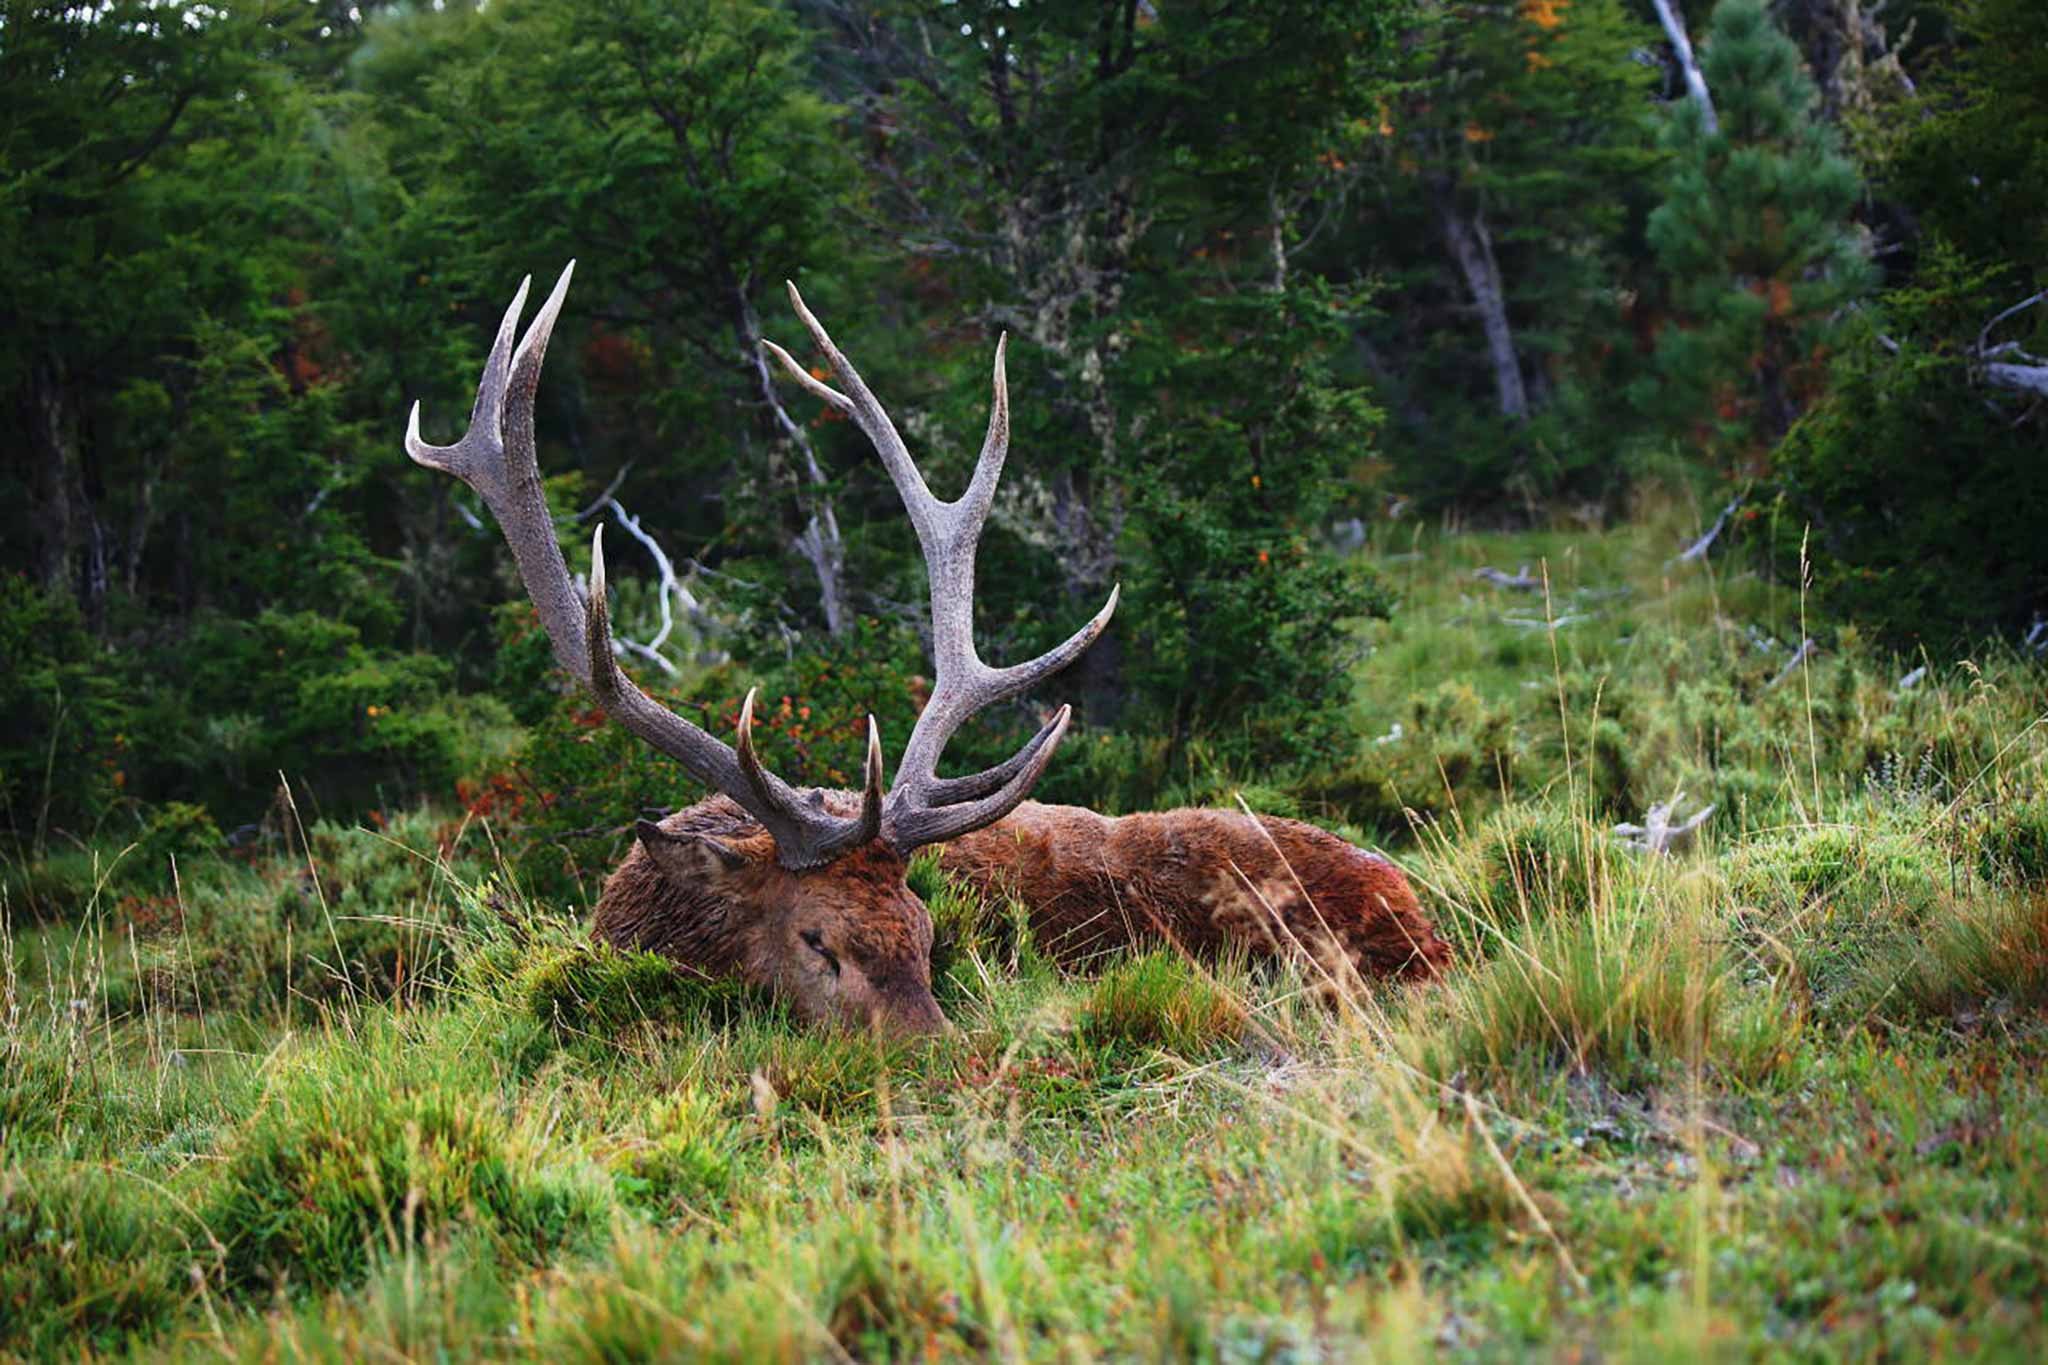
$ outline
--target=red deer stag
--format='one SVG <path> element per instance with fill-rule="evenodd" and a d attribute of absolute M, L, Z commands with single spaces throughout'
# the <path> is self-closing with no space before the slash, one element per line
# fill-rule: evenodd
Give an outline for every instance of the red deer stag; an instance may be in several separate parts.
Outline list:
<path fill-rule="evenodd" d="M 996 346 L 990 426 L 966 493 L 949 503 L 931 494 L 888 415 L 791 286 L 791 304 L 848 392 L 823 385 L 772 342 L 768 348 L 806 388 L 852 418 L 876 447 L 910 517 L 927 564 L 935 683 L 885 795 L 880 737 L 871 716 L 862 792 L 797 791 L 761 766 L 752 742 L 753 692 L 742 706 L 732 747 L 657 704 L 619 671 L 609 632 L 601 529 L 594 539 L 587 614 L 561 554 L 541 487 L 534 444 L 533 403 L 546 346 L 571 281 L 572 261 L 514 349 L 529 279 L 504 316 L 483 374 L 467 434 L 451 447 L 425 444 L 414 404 L 405 445 L 415 462 L 462 478 L 496 516 L 561 667 L 589 689 L 609 715 L 719 794 L 657 822 L 639 821 L 637 843 L 607 881 L 594 916 L 594 935 L 618 946 L 652 949 L 702 972 L 734 976 L 775 991 L 805 1018 L 913 1035 L 946 1027 L 930 990 L 930 914 L 904 881 L 908 857 L 919 847 L 943 844 L 942 864 L 989 891 L 1019 895 L 1054 950 L 1070 961 L 1118 944 L 1165 937 L 1198 951 L 1236 942 L 1269 952 L 1279 940 L 1335 949 L 1360 973 L 1428 975 L 1446 956 L 1402 876 L 1389 864 L 1308 826 L 1195 811 L 1109 820 L 1082 809 L 1023 804 L 1065 732 L 1072 713 L 1064 705 L 1006 762 L 967 777 L 939 778 L 936 766 L 949 738 L 977 711 L 1019 694 L 1073 662 L 1102 632 L 1116 607 L 1116 590 L 1094 618 L 1058 647 L 1026 663 L 995 669 L 979 659 L 972 638 L 974 566 L 978 542 L 1008 450 L 1005 344 Z"/>

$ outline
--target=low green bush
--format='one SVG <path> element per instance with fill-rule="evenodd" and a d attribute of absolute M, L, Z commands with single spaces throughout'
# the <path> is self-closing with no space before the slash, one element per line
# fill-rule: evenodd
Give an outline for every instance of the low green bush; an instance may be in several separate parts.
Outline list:
<path fill-rule="evenodd" d="M 1247 1027 L 1243 1004 L 1205 967 L 1190 962 L 1181 952 L 1158 948 L 1114 963 L 1102 974 L 1081 1003 L 1075 1021 L 1076 1038 L 1085 1045 L 1096 1049 L 1163 1050 L 1183 1056 L 1208 1055 L 1239 1040 Z"/>
<path fill-rule="evenodd" d="M 205 1273 L 214 1259 L 202 1228 L 192 1225 L 174 1198 L 112 1168 L 52 1161 L 0 1166 L 0 1354 L 46 1359 L 116 1350 L 126 1340 L 146 1337 L 164 1327 L 184 1305 L 190 1291 L 192 1268 Z"/>
<path fill-rule="evenodd" d="M 1757 958 L 1788 970 L 1822 1015 L 1851 1020 L 1877 1007 L 1897 984 L 1898 975 L 1928 936 L 1955 912 L 1958 869 L 1951 854 L 1912 808 L 1879 802 L 1861 806 L 1838 822 L 1796 826 L 1755 838 L 1735 852 L 1728 862 L 1728 885 Z"/>
<path fill-rule="evenodd" d="M 231 1294 L 260 1295 L 279 1287 L 322 1289 L 358 1282 L 380 1252 L 399 1253 L 467 1229 L 512 1262 L 538 1263 L 603 1221 L 604 1203 L 574 1170 L 563 1170 L 532 1137 L 512 1130 L 491 1089 L 471 1086 L 392 1056 L 405 1039 L 336 1040 L 299 1061 L 229 1147 L 203 1213 L 223 1247 L 221 1274 Z"/>

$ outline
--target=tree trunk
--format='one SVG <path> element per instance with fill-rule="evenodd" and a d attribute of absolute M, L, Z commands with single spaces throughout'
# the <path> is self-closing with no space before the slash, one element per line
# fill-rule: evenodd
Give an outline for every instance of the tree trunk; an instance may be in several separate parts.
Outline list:
<path fill-rule="evenodd" d="M 1483 325 L 1496 386 L 1498 407 L 1502 415 L 1517 422 L 1527 419 L 1529 403 L 1509 320 L 1504 286 L 1482 213 L 1465 214 L 1448 186 L 1439 186 L 1436 191 L 1437 211 L 1447 245 L 1459 269 Z"/>
<path fill-rule="evenodd" d="M 36 518 L 42 538 L 38 550 L 38 576 L 45 590 L 77 598 L 79 452 L 76 425 L 69 408 L 59 362 L 40 357 L 31 364 L 21 403 L 22 417 L 36 468 Z"/>

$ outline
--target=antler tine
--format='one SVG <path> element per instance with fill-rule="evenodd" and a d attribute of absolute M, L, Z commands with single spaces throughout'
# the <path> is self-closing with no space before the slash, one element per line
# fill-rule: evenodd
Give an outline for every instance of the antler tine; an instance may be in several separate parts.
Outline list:
<path fill-rule="evenodd" d="M 932 696 L 917 721 L 900 763 L 884 820 L 891 839 L 902 851 L 963 833 L 1006 815 L 1028 793 L 1064 732 L 1070 713 L 1064 711 L 1008 761 L 978 774 L 954 779 L 938 779 L 936 765 L 948 740 L 973 713 L 1019 693 L 1074 661 L 1100 634 L 1116 609 L 1118 590 L 1088 624 L 1056 648 L 1026 663 L 995 670 L 980 659 L 973 640 L 973 607 L 976 551 L 1008 453 L 1010 418 L 1006 371 L 1007 335 L 999 338 L 992 367 L 992 398 L 988 429 L 967 490 L 953 502 L 939 502 L 922 478 L 891 419 L 791 283 L 789 291 L 793 308 L 848 391 L 840 393 L 811 374 L 778 345 L 763 343 L 804 388 L 852 418 L 878 450 L 912 520 L 927 564 L 936 680 Z"/>
<path fill-rule="evenodd" d="M 1056 712 L 1022 748 L 1002 763 L 976 773 L 956 778 L 933 778 L 923 786 L 928 804 L 937 807 L 977 800 L 999 790 L 1033 761 L 1041 748 L 1052 742 L 1055 730 L 1063 724 L 1062 714 Z"/>
<path fill-rule="evenodd" d="M 816 380 L 778 346 L 773 352 L 805 387 L 850 415 L 875 446 L 906 507 L 923 548 L 928 556 L 947 528 L 940 514 L 946 507 L 930 491 L 893 422 L 854 367 L 806 305 L 794 282 L 785 282 L 792 306 L 836 375 L 847 387 L 843 394 Z"/>
<path fill-rule="evenodd" d="M 593 540 L 588 614 L 562 557 L 540 479 L 534 435 L 534 401 L 549 340 L 566 298 L 575 263 L 569 262 L 515 348 L 513 343 L 532 279 L 524 280 L 502 319 L 482 375 L 468 430 L 453 446 L 433 446 L 420 438 L 420 406 L 414 403 L 404 444 L 410 456 L 421 465 L 456 475 L 475 490 L 496 517 L 562 668 L 592 691 L 609 715 L 657 750 L 677 760 L 694 778 L 732 797 L 774 835 L 779 862 L 793 870 L 816 866 L 856 843 L 874 838 L 881 824 L 879 794 L 859 818 L 847 819 L 803 802 L 795 791 L 754 764 L 748 772 L 730 747 L 655 702 L 623 675 L 614 656 L 608 613 L 601 526 Z"/>
<path fill-rule="evenodd" d="M 482 377 L 468 430 L 453 446 L 429 445 L 419 435 L 420 404 L 414 403 L 404 446 L 415 463 L 458 476 L 481 497 L 498 521 L 549 638 L 558 664 L 578 681 L 589 683 L 587 662 L 582 650 L 584 615 L 563 561 L 539 476 L 533 430 L 533 401 L 548 340 L 567 292 L 576 262 L 570 261 L 514 351 L 512 343 L 532 278 L 524 279 L 501 323 Z"/>
<path fill-rule="evenodd" d="M 976 800 L 947 805 L 897 805 L 890 812 L 890 838 L 900 851 L 949 840 L 1004 818 L 1022 802 L 1038 781 L 1071 720 L 1071 707 L 1063 705 L 1051 724 L 1017 756 L 1018 768 L 995 792 Z M 977 781 L 982 775 L 968 779 L 956 779 L 964 785 Z"/>

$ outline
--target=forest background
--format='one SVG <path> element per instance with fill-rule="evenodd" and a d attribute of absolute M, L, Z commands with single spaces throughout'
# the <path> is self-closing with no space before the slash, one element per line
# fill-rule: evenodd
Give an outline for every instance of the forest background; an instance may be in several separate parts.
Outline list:
<path fill-rule="evenodd" d="M 626 806 L 688 801 L 673 776 L 615 744 L 609 772 L 552 742 L 589 719 L 553 674 L 494 530 L 462 490 L 406 461 L 403 414 L 422 399 L 429 439 L 450 439 L 512 286 L 580 262 L 541 398 L 540 443 L 572 568 L 598 521 L 615 524 L 626 649 L 642 680 L 719 721 L 757 678 L 777 704 L 784 769 L 799 781 L 842 781 L 864 712 L 905 734 L 924 671 L 914 542 L 872 455 L 834 413 L 773 381 L 758 342 L 796 334 L 781 285 L 797 280 L 894 406 L 941 487 L 960 476 L 977 437 L 993 340 L 1009 333 L 1019 455 L 984 553 L 979 627 L 993 658 L 1028 655 L 1121 580 L 1119 628 L 1053 693 L 998 719 L 991 752 L 1037 724 L 1024 708 L 1075 699 L 1088 738 L 1050 776 L 1048 796 L 1127 808 L 1201 790 L 1203 767 L 1288 777 L 1344 761 L 1355 621 L 1398 608 L 1350 549 L 1432 524 L 1609 523 L 1647 483 L 1736 518 L 1720 545 L 1789 582 L 1805 563 L 1828 619 L 1936 653 L 2028 629 L 2043 601 L 2040 329 L 2048 234 L 2039 186 L 2048 126 L 2039 10 L 2018 0 L 1693 6 L 1709 103 L 1695 99 L 1656 5 L 1634 0 L 1476 4 L 313 4 L 9 6 L 1 32 L 0 373 L 13 433 L 0 480 L 0 823 L 21 854 L 168 823 L 200 840 L 261 824 L 285 776 L 313 810 L 339 818 L 492 791 L 536 821 L 577 871 L 608 863 Z"/>

